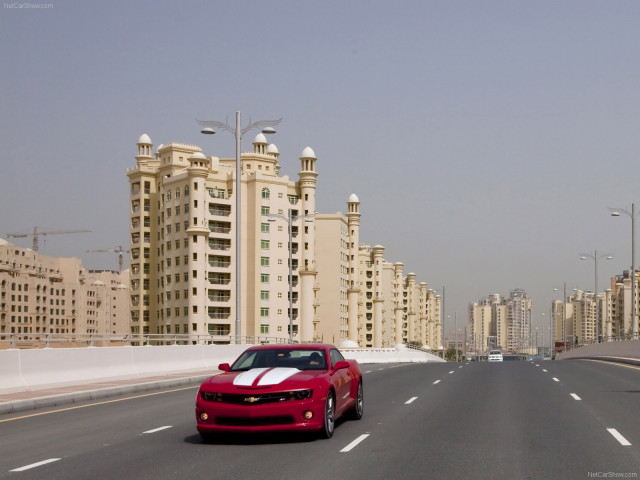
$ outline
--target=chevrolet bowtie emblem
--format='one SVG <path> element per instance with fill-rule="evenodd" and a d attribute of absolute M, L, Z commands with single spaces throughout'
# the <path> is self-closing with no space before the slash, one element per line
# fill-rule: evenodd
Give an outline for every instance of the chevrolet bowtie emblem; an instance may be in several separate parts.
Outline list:
<path fill-rule="evenodd" d="M 250 396 L 252 397 L 247 397 L 245 398 L 245 402 L 252 403 L 257 402 L 259 399 L 259 397 Z"/>

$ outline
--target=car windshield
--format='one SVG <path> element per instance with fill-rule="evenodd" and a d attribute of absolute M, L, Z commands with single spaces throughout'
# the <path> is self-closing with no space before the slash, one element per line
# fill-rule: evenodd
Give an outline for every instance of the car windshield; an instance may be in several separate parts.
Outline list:
<path fill-rule="evenodd" d="M 300 370 L 325 370 L 327 366 L 325 351 L 317 349 L 289 349 L 275 348 L 273 349 L 249 350 L 245 351 L 235 363 L 231 367 L 230 371 L 243 371 L 255 368 L 266 368 L 281 367 L 296 368 Z"/>
<path fill-rule="evenodd" d="M 501 355 L 501 352 L 499 351 L 492 351 L 491 350 L 490 355 Z"/>

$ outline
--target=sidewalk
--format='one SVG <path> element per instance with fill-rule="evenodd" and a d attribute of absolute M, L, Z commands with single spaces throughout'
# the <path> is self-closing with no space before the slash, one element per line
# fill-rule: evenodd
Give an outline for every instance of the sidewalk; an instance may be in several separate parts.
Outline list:
<path fill-rule="evenodd" d="M 118 395 L 152 391 L 167 388 L 193 385 L 197 386 L 206 378 L 218 372 L 218 370 L 201 371 L 174 373 L 163 375 L 102 381 L 75 385 L 61 386 L 8 393 L 0 393 L 0 415 L 20 412 L 40 408 L 58 406 L 100 399 Z"/>

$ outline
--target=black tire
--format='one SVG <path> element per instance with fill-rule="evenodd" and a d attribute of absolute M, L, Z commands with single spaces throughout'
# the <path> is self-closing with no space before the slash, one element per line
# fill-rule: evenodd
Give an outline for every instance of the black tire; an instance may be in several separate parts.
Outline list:
<path fill-rule="evenodd" d="M 321 432 L 322 437 L 327 439 L 332 437 L 335 429 L 335 396 L 333 392 L 329 391 L 327 395 L 324 412 L 324 417 L 323 428 Z"/>
<path fill-rule="evenodd" d="M 351 412 L 351 417 L 356 420 L 360 420 L 362 418 L 364 410 L 364 396 L 362 380 L 360 380 L 358 384 L 358 388 L 356 400 L 355 404 Z"/>

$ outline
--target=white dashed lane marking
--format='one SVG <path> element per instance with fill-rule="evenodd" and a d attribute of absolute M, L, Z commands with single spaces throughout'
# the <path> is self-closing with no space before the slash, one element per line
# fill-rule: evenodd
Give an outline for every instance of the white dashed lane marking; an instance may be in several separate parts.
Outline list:
<path fill-rule="evenodd" d="M 24 471 L 44 465 L 50 463 L 61 460 L 59 459 L 61 458 L 52 458 L 28 465 L 11 470 L 9 471 L 14 472 L 20 472 Z"/>
<path fill-rule="evenodd" d="M 573 393 L 569 394 L 577 401 L 580 401 L 581 399 L 577 394 Z"/>
<path fill-rule="evenodd" d="M 350 451 L 354 448 L 360 443 L 367 438 L 370 434 L 368 433 L 366 434 L 361 435 L 341 450 L 340 451 L 341 453 L 345 453 Z"/>
<path fill-rule="evenodd" d="M 156 432 L 171 428 L 173 427 L 171 426 L 163 426 L 161 427 L 143 432 L 143 434 L 147 434 L 156 433 Z"/>
<path fill-rule="evenodd" d="M 442 380 L 437 380 L 433 382 L 434 385 L 440 383 L 441 381 Z"/>
<path fill-rule="evenodd" d="M 418 397 L 413 397 L 411 398 L 404 403 L 406 404 L 410 404 L 414 402 Z"/>
<path fill-rule="evenodd" d="M 608 428 L 607 430 L 621 445 L 626 446 L 630 446 L 631 444 L 626 438 L 619 433 L 616 429 L 612 428 Z"/>
<path fill-rule="evenodd" d="M 559 379 L 555 377 L 553 377 L 553 379 L 555 382 L 559 382 Z"/>

